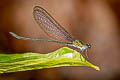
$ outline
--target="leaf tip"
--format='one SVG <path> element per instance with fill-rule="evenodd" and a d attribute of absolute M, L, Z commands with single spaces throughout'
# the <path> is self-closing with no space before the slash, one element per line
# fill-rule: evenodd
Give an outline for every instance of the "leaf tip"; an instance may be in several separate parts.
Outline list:
<path fill-rule="evenodd" d="M 96 66 L 95 69 L 98 71 L 100 71 L 100 68 Z"/>

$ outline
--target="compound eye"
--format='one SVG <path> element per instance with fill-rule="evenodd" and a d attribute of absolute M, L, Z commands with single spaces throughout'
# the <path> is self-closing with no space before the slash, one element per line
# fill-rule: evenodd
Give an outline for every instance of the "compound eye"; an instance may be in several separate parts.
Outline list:
<path fill-rule="evenodd" d="M 91 48 L 91 45 L 89 44 L 85 44 L 89 47 L 87 48 Z"/>

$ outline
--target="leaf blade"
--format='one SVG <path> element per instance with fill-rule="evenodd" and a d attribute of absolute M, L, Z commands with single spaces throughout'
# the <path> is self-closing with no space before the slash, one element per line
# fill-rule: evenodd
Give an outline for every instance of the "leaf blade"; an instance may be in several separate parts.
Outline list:
<path fill-rule="evenodd" d="M 47 54 L 31 53 L 32 52 L 21 54 L 0 54 L 0 73 L 4 73 L 15 72 L 19 71 L 34 70 L 38 69 L 51 68 L 57 67 L 68 66 L 86 66 L 91 67 L 97 70 L 100 70 L 99 67 L 96 66 L 87 61 L 82 57 L 81 56 L 82 60 L 80 58 L 80 53 L 78 53 L 78 52 L 66 47 L 62 47 L 64 48 L 61 48 L 53 52 Z"/>

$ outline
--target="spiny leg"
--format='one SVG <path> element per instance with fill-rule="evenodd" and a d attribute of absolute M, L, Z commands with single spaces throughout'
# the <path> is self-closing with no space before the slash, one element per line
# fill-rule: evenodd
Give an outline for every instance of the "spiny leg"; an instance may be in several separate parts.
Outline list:
<path fill-rule="evenodd" d="M 81 54 L 84 52 L 79 49 L 76 49 L 76 51 L 80 52 L 80 60 L 83 62 L 84 61 L 82 57 L 82 56 L 85 57 Z"/>

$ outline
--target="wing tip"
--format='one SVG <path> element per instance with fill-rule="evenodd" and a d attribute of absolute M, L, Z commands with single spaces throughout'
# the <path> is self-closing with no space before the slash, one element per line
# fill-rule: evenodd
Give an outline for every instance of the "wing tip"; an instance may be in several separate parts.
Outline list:
<path fill-rule="evenodd" d="M 45 12 L 45 9 L 40 6 L 34 6 L 33 11 L 34 12 L 35 11 L 44 10 Z"/>

